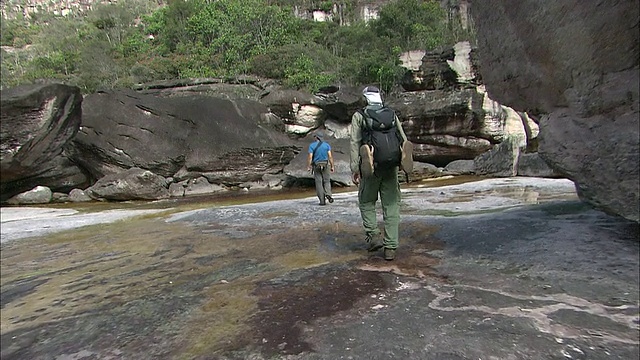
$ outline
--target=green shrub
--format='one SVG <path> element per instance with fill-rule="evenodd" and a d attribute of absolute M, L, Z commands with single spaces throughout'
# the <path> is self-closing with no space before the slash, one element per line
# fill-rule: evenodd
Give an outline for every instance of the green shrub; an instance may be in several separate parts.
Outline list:
<path fill-rule="evenodd" d="M 313 60 L 313 67 L 320 72 L 335 71 L 336 64 L 341 60 L 324 47 L 314 42 L 305 42 L 303 43 L 289 44 L 274 48 L 266 53 L 257 55 L 252 58 L 249 63 L 249 71 L 259 76 L 277 79 L 285 79 L 287 68 L 291 72 L 292 65 L 303 55 Z"/>
<path fill-rule="evenodd" d="M 377 36 L 390 39 L 404 50 L 420 49 L 429 50 L 442 45 L 444 41 L 446 30 L 446 14 L 438 1 L 431 0 L 427 1 L 419 0 L 397 0 L 388 4 L 381 8 L 378 19 L 371 22 L 372 27 Z"/>
<path fill-rule="evenodd" d="M 285 85 L 298 89 L 304 89 L 312 92 L 316 92 L 321 87 L 333 84 L 336 75 L 328 72 L 323 72 L 320 66 L 314 60 L 305 54 L 301 54 L 293 63 L 285 69 Z"/>

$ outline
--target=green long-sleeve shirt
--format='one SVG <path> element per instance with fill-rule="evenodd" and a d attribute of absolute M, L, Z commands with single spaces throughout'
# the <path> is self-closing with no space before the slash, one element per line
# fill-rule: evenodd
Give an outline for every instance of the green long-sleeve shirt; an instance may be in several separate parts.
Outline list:
<path fill-rule="evenodd" d="M 359 168 L 360 160 L 359 149 L 362 144 L 363 132 L 365 128 L 365 120 L 361 113 L 357 111 L 353 114 L 351 123 L 350 134 L 350 167 L 352 174 L 359 173 Z M 408 141 L 401 124 L 396 114 L 395 118 L 396 126 L 398 133 L 403 141 Z"/>

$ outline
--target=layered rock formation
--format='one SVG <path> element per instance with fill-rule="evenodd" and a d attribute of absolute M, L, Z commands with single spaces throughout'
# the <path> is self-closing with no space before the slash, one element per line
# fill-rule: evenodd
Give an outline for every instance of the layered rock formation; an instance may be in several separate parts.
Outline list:
<path fill-rule="evenodd" d="M 468 42 L 460 42 L 450 49 L 425 53 L 420 68 L 415 71 L 408 71 L 403 79 L 402 86 L 408 91 L 387 101 L 388 105 L 397 110 L 408 137 L 415 145 L 414 156 L 416 160 L 443 166 L 452 161 L 462 159 L 472 159 L 485 152 L 508 137 L 519 138 L 517 145 L 524 148 L 538 135 L 538 125 L 524 113 L 519 113 L 491 99 L 486 92 L 477 70 L 477 61 L 474 55 L 475 51 Z"/>
<path fill-rule="evenodd" d="M 540 116 L 539 153 L 552 167 L 574 181 L 582 199 L 597 207 L 639 222 L 639 155 L 640 151 L 639 92 L 640 73 L 639 6 L 637 1 L 604 2 L 600 0 L 563 0 L 557 1 L 527 0 L 519 1 L 517 6 L 506 0 L 473 1 L 471 9 L 478 33 L 478 52 L 483 80 L 492 98 L 513 108 Z"/>

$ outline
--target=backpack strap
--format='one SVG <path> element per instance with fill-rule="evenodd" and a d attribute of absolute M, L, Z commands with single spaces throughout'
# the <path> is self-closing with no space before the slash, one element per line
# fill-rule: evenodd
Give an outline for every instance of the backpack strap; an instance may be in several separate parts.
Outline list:
<path fill-rule="evenodd" d="M 314 149 L 312 153 L 312 165 L 315 166 L 315 162 L 313 160 L 318 149 L 323 143 L 324 142 L 320 139 L 318 139 L 318 143 L 316 147 Z"/>
<path fill-rule="evenodd" d="M 363 123 L 364 127 L 363 126 L 362 132 L 361 145 L 365 144 L 369 144 L 370 146 L 371 140 L 371 133 L 373 130 L 373 119 L 369 116 L 366 113 L 366 108 L 363 108 L 356 111 L 361 115 L 363 119 Z"/>
<path fill-rule="evenodd" d="M 361 108 L 363 109 L 359 109 L 358 111 L 361 115 L 363 118 L 366 132 L 372 130 L 372 123 L 373 121 L 371 117 L 367 115 L 366 110 L 366 108 Z"/>

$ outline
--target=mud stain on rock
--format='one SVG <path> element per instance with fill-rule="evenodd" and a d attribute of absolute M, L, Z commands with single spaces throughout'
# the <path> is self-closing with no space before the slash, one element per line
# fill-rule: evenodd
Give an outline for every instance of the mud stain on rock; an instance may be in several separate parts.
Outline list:
<path fill-rule="evenodd" d="M 33 329 L 37 329 L 41 340 L 31 344 L 29 349 L 16 349 L 18 358 L 38 358 L 45 355 L 89 348 L 95 349 L 116 347 L 134 354 L 139 351 L 129 345 L 137 339 L 142 341 L 141 351 L 154 343 L 143 343 L 148 336 L 160 337 L 165 351 L 176 339 L 174 329 L 182 327 L 184 313 L 188 313 L 200 303 L 206 293 L 202 290 L 224 279 L 231 280 L 248 276 L 255 272 L 263 272 L 267 265 L 257 264 L 246 258 L 240 262 L 238 246 L 228 239 L 210 236 L 194 229 L 149 218 L 83 228 L 22 242 L 3 244 L 1 257 L 3 308 L 1 314 L 3 340 L 7 338 L 7 348 L 15 347 Z M 163 326 L 171 330 L 164 333 Z M 119 335 L 113 339 L 110 334 Z"/>
<path fill-rule="evenodd" d="M 254 335 L 252 340 L 255 346 L 266 356 L 297 354 L 314 351 L 312 345 L 305 341 L 303 336 L 304 326 L 316 320 L 334 315 L 342 311 L 351 309 L 360 299 L 384 290 L 387 286 L 381 275 L 372 272 L 360 271 L 349 267 L 329 268 L 316 268 L 306 273 L 298 279 L 293 280 L 281 279 L 277 281 L 270 281 L 259 284 L 253 295 L 259 298 L 258 303 L 259 311 L 251 320 Z"/>

